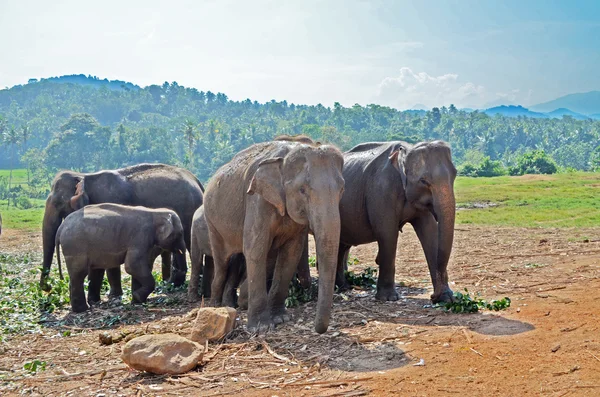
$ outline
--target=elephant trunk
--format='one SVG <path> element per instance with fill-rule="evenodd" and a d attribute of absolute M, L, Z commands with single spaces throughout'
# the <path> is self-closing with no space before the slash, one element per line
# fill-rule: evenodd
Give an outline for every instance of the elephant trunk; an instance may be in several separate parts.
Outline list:
<path fill-rule="evenodd" d="M 454 235 L 455 217 L 455 199 L 452 185 L 447 185 L 435 192 L 433 208 L 437 216 L 438 224 L 438 239 L 437 266 L 435 273 L 431 274 L 434 287 L 434 293 L 431 298 L 434 303 L 453 300 L 453 293 L 448 285 L 448 280 L 447 267 L 452 249 Z"/>
<path fill-rule="evenodd" d="M 43 240 L 43 260 L 42 273 L 40 279 L 40 285 L 43 289 L 47 289 L 45 281 L 49 274 L 53 258 L 55 247 L 55 240 L 57 231 L 62 221 L 62 218 L 60 213 L 48 198 L 46 204 L 43 222 L 42 234 Z"/>
<path fill-rule="evenodd" d="M 180 242 L 176 244 L 173 252 L 174 262 L 170 281 L 176 286 L 183 285 L 185 278 L 187 270 L 186 253 L 186 245 L 182 237 Z"/>
<path fill-rule="evenodd" d="M 312 212 L 309 217 L 310 225 L 315 237 L 316 247 L 316 252 L 319 263 L 319 280 L 317 309 L 315 321 L 315 329 L 317 333 L 323 333 L 327 331 L 329 324 L 332 307 L 339 244 L 340 228 L 339 203 L 335 202 L 331 206 L 327 206 L 316 213 Z"/>

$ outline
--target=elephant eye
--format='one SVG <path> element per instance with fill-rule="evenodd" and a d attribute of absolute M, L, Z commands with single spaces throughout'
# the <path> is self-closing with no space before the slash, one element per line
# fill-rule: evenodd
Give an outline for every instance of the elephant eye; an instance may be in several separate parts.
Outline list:
<path fill-rule="evenodd" d="M 306 194 L 305 188 L 304 187 L 300 187 L 300 190 L 299 190 L 301 194 Z"/>
<path fill-rule="evenodd" d="M 422 184 L 428 187 L 432 185 L 428 182 L 428 181 L 423 178 L 422 178 L 418 181 Z"/>

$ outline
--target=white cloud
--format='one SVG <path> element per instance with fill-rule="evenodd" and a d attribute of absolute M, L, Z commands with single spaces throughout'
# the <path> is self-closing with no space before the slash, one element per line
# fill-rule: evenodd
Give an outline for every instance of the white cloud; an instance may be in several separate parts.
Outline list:
<path fill-rule="evenodd" d="M 419 102 L 430 107 L 437 106 L 447 106 L 454 103 L 457 107 L 471 107 L 479 105 L 487 94 L 483 86 L 470 82 L 463 83 L 459 81 L 459 75 L 450 73 L 437 76 L 432 76 L 425 72 L 413 72 L 409 67 L 402 67 L 398 77 L 387 77 L 380 82 L 378 89 L 378 99 L 383 104 L 402 109 L 410 108 Z"/>

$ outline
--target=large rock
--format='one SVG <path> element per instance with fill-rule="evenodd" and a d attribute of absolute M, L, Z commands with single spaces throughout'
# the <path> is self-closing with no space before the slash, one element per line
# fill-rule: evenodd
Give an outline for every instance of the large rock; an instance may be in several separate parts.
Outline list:
<path fill-rule="evenodd" d="M 205 344 L 206 341 L 215 341 L 224 337 L 233 330 L 237 314 L 236 309 L 229 307 L 223 307 L 215 308 L 209 307 L 207 308 L 200 308 L 198 311 L 195 323 L 191 334 L 190 339 L 201 344 Z"/>
<path fill-rule="evenodd" d="M 133 339 L 126 343 L 123 349 L 121 357 L 124 362 L 132 368 L 141 371 L 145 371 L 157 374 L 179 374 L 187 372 L 195 368 L 202 358 L 204 351 L 204 347 L 197 343 L 189 340 L 176 334 L 166 333 L 168 334 L 153 334 L 141 336 Z"/>

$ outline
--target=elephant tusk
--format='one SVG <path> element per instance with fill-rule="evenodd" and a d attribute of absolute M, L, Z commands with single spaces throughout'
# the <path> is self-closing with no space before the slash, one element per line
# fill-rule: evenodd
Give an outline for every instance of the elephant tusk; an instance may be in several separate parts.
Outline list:
<path fill-rule="evenodd" d="M 183 254 L 183 251 L 180 249 L 178 250 L 180 254 Z"/>

